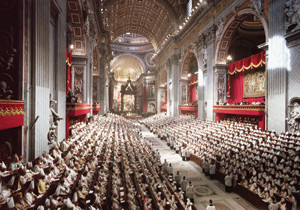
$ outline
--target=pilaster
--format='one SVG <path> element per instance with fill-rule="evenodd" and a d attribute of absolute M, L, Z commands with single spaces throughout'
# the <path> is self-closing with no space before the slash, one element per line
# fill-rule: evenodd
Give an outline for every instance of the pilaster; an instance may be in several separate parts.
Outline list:
<path fill-rule="evenodd" d="M 274 0 L 269 2 L 269 43 L 269 51 L 267 59 L 268 59 L 267 79 L 268 95 L 267 101 L 268 119 L 268 130 L 274 130 L 277 132 L 281 132 L 286 130 L 286 121 L 287 95 L 286 96 L 287 88 L 287 72 L 289 60 L 288 56 L 288 52 L 286 48 L 286 42 L 284 38 L 285 30 L 285 0 Z"/>

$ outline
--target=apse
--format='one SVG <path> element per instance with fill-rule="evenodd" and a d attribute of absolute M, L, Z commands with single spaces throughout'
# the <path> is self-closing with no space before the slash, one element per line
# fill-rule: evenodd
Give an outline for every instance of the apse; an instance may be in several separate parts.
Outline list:
<path fill-rule="evenodd" d="M 136 81 L 141 75 L 144 71 L 144 68 L 141 62 L 137 57 L 130 55 L 122 55 L 118 57 L 117 57 L 113 63 L 112 62 L 111 70 L 114 74 L 114 78 L 116 81 L 125 82 L 129 79 L 133 81 Z"/>

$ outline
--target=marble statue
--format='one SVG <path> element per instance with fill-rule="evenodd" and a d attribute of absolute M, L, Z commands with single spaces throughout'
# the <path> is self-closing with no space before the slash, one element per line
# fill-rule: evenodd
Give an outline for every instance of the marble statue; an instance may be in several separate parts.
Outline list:
<path fill-rule="evenodd" d="M 286 7 L 285 12 L 287 16 L 287 20 L 286 27 L 287 28 L 290 26 L 295 25 L 295 27 L 290 31 L 293 32 L 299 29 L 300 29 L 300 1 L 298 0 L 287 0 L 286 3 Z"/>
<path fill-rule="evenodd" d="M 290 108 L 289 116 L 290 117 L 286 119 L 289 127 L 289 131 L 292 132 L 298 132 L 300 131 L 299 127 L 300 121 L 300 106 L 299 101 L 294 101 L 296 102 L 293 102 Z"/>
<path fill-rule="evenodd" d="M 262 13 L 263 9 L 263 1 L 261 0 L 251 0 L 250 4 L 250 8 L 251 7 L 255 10 L 258 15 L 260 15 Z"/>
<path fill-rule="evenodd" d="M 12 96 L 13 92 L 13 91 L 8 89 L 7 84 L 5 81 L 0 81 L 0 99 L 6 100 L 10 100 Z"/>
<path fill-rule="evenodd" d="M 216 32 L 216 40 L 219 41 L 221 37 L 222 32 L 224 28 L 224 20 L 222 19 L 220 19 L 217 26 L 218 26 L 218 28 Z"/>
<path fill-rule="evenodd" d="M 14 58 L 17 53 L 17 50 L 14 48 L 10 48 L 12 49 L 8 49 L 3 56 L 0 56 L 0 67 L 6 69 L 4 70 L 9 70 L 14 68 L 13 62 L 14 64 Z"/>
<path fill-rule="evenodd" d="M 51 111 L 50 118 L 50 126 L 48 134 L 48 144 L 50 148 L 55 147 L 57 143 L 56 129 L 57 125 L 58 125 L 58 121 L 62 120 L 64 118 L 60 118 L 58 114 L 54 109 L 54 107 L 57 102 L 54 100 L 50 100 L 50 113 Z"/>

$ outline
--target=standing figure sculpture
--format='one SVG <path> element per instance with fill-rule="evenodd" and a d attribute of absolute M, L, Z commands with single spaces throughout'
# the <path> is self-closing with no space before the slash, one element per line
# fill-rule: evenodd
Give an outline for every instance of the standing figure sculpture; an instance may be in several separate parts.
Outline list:
<path fill-rule="evenodd" d="M 64 118 L 60 118 L 56 111 L 55 112 L 54 107 L 57 102 L 54 100 L 50 99 L 50 113 L 51 111 L 50 118 L 50 126 L 48 134 L 48 144 L 50 148 L 55 147 L 57 144 L 56 128 L 58 124 L 58 121 L 62 120 Z M 50 97 L 51 99 L 51 96 Z"/>
<path fill-rule="evenodd" d="M 300 29 L 300 2 L 297 0 L 287 0 L 286 3 L 286 7 L 285 11 L 287 18 L 286 28 L 288 28 L 290 26 L 296 26 L 290 31 L 293 32 Z"/>
<path fill-rule="evenodd" d="M 289 131 L 292 132 L 299 132 L 300 130 L 299 131 L 300 117 L 300 106 L 298 102 L 294 102 L 292 105 L 292 106 L 289 113 L 289 118 L 285 119 L 287 120 L 287 124 L 289 125 Z"/>

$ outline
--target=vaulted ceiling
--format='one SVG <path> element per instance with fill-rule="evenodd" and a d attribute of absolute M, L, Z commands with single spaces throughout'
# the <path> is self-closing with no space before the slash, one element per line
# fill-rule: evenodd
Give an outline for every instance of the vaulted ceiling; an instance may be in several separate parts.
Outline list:
<path fill-rule="evenodd" d="M 175 28 L 184 12 L 183 5 L 178 3 L 178 0 L 103 0 L 102 14 L 104 19 L 104 25 L 106 29 L 110 31 L 112 41 L 117 37 L 128 32 L 140 34 L 148 39 L 152 44 L 156 51 L 158 47 L 166 36 L 174 32 Z"/>

